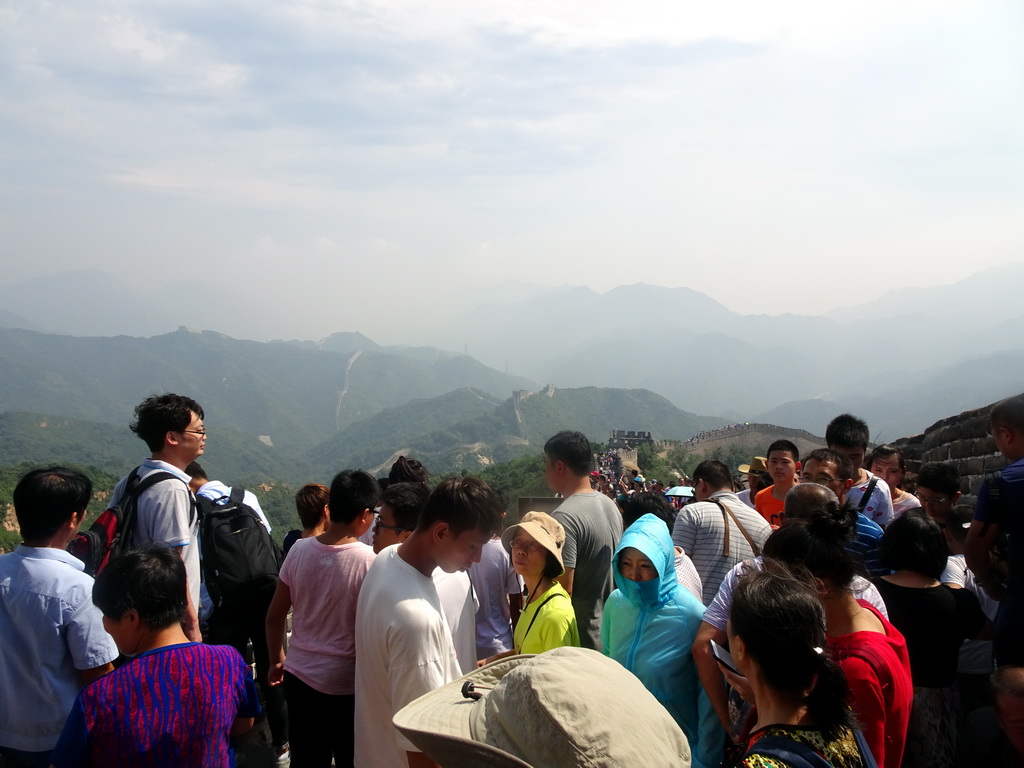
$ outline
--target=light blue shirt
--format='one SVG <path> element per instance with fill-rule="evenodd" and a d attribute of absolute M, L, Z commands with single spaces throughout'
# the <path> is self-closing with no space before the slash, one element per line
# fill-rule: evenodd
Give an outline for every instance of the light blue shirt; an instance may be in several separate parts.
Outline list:
<path fill-rule="evenodd" d="M 12 553 L 0 555 L 0 745 L 12 749 L 41 753 L 54 747 L 81 686 L 78 671 L 99 667 L 113 661 L 119 655 L 115 643 L 102 627 L 102 614 L 92 603 L 93 578 L 85 574 L 82 562 L 64 550 L 30 547 L 21 545 Z"/>

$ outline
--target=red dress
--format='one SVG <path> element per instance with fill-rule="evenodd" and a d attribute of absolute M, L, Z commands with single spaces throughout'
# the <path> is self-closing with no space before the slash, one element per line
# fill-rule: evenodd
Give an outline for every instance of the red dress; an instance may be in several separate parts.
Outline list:
<path fill-rule="evenodd" d="M 914 691 L 907 648 L 903 635 L 869 603 L 858 599 L 860 605 L 874 614 L 882 623 L 885 633 L 862 631 L 829 638 L 830 655 L 844 670 L 851 692 L 851 705 L 870 748 L 880 768 L 899 768 L 904 750 Z"/>

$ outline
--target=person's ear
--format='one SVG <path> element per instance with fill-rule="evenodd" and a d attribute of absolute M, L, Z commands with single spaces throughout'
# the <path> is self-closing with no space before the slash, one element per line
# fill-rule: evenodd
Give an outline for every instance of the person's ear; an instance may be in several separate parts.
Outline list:
<path fill-rule="evenodd" d="M 962 496 L 962 491 L 956 491 L 951 497 L 951 505 L 955 505 Z"/>
<path fill-rule="evenodd" d="M 802 468 L 802 464 L 800 461 L 796 461 L 795 464 L 796 472 L 800 472 Z"/>
<path fill-rule="evenodd" d="M 83 523 L 87 514 L 87 508 L 80 511 L 72 513 L 67 522 L 68 528 L 74 533 L 78 531 Z"/>
<path fill-rule="evenodd" d="M 729 637 L 729 651 L 735 662 L 745 661 L 747 656 L 746 646 L 742 638 L 737 635 Z"/>
<path fill-rule="evenodd" d="M 821 579 L 816 577 L 814 579 L 815 588 L 820 598 L 825 598 L 829 593 L 829 589 L 825 582 Z"/>
<path fill-rule="evenodd" d="M 441 521 L 437 521 L 431 528 L 431 538 L 435 543 L 439 543 L 443 541 L 446 535 L 450 534 L 450 527 L 448 523 Z"/>
<path fill-rule="evenodd" d="M 853 478 L 845 480 L 843 486 L 844 492 L 848 492 L 853 486 Z"/>

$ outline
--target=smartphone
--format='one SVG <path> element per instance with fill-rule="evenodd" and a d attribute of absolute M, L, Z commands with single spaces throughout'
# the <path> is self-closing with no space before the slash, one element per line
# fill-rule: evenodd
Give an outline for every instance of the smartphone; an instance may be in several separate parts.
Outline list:
<path fill-rule="evenodd" d="M 709 640 L 713 654 L 718 662 L 720 664 L 734 674 L 741 676 L 743 675 L 738 671 L 729 651 L 713 640 Z"/>

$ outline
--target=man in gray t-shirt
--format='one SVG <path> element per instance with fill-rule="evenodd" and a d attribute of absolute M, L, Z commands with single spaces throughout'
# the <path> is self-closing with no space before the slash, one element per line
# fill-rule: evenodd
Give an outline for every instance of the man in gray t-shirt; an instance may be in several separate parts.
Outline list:
<path fill-rule="evenodd" d="M 571 596 L 582 646 L 601 651 L 601 625 L 604 602 L 614 588 L 612 572 L 612 556 L 622 533 L 622 518 L 612 499 L 592 490 L 589 479 L 592 457 L 589 441 L 582 433 L 563 431 L 549 439 L 545 446 L 545 472 L 547 482 L 552 491 L 566 498 L 552 514 L 565 530 L 565 542 L 562 552 L 565 572 L 558 580 Z"/>
<path fill-rule="evenodd" d="M 140 495 L 137 502 L 136 523 L 132 545 L 138 547 L 173 547 L 185 563 L 188 593 L 184 631 L 190 640 L 198 642 L 202 639 L 199 624 L 200 589 L 199 524 L 185 468 L 204 452 L 206 437 L 203 408 L 191 398 L 174 394 L 165 394 L 148 398 L 136 407 L 132 431 L 145 441 L 152 453 L 139 467 L 139 477 L 143 478 L 152 472 L 162 471 L 174 476 L 156 483 Z M 126 477 L 116 487 L 112 495 L 112 503 L 120 502 L 127 485 Z"/>

